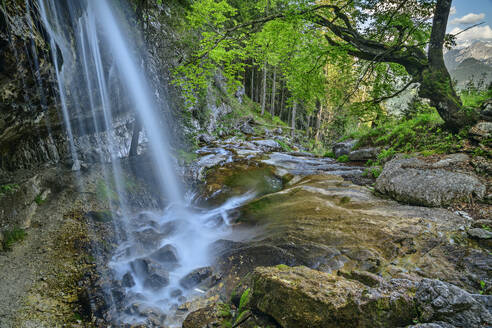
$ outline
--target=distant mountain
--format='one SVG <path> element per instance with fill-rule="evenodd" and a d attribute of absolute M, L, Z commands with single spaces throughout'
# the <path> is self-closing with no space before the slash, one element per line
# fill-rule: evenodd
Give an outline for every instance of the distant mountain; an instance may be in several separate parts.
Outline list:
<path fill-rule="evenodd" d="M 452 49 L 445 53 L 444 57 L 445 63 L 453 79 L 458 81 L 458 88 L 463 88 L 468 81 L 472 79 L 476 82 L 480 79 L 483 73 L 486 75 L 485 79 L 486 85 L 492 81 L 492 41 L 476 41 L 469 46 L 457 49 Z"/>

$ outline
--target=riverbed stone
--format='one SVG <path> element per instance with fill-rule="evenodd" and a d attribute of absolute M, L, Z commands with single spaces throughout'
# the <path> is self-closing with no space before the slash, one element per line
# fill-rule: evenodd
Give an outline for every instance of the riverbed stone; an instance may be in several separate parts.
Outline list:
<path fill-rule="evenodd" d="M 271 139 L 266 139 L 268 140 L 256 140 L 252 141 L 256 146 L 265 151 L 274 151 L 283 149 L 281 147 L 276 141 Z"/>
<path fill-rule="evenodd" d="M 479 141 L 483 141 L 484 140 L 492 137 L 492 122 L 483 121 L 477 123 L 472 127 L 470 128 L 469 132 L 471 136 L 475 139 Z"/>
<path fill-rule="evenodd" d="M 416 295 L 416 304 L 419 310 L 421 321 L 427 322 L 438 321 L 442 321 L 450 324 L 456 327 L 484 327 L 492 325 L 492 316 L 483 303 L 479 301 L 466 291 L 455 286 L 438 280 L 428 279 L 424 279 L 417 288 Z"/>
<path fill-rule="evenodd" d="M 485 196 L 486 188 L 484 184 L 472 173 L 457 172 L 440 168 L 433 168 L 417 158 L 403 159 L 396 158 L 385 164 L 383 171 L 376 181 L 375 188 L 380 193 L 385 194 L 401 202 L 418 205 L 429 206 L 443 206 L 450 205 L 455 202 L 468 201 L 472 196 L 480 200 Z"/>
<path fill-rule="evenodd" d="M 173 245 L 167 244 L 151 254 L 150 257 L 151 258 L 159 262 L 169 264 L 175 264 L 178 262 L 177 251 L 175 247 Z"/>
<path fill-rule="evenodd" d="M 376 159 L 381 150 L 379 147 L 372 147 L 368 148 L 363 148 L 355 150 L 349 152 L 348 156 L 350 161 L 362 161 L 364 162 L 370 159 Z"/>
<path fill-rule="evenodd" d="M 481 228 L 472 228 L 474 229 L 469 229 L 467 232 L 470 237 L 478 239 L 492 239 L 492 232 Z"/>
<path fill-rule="evenodd" d="M 335 158 L 337 158 L 343 155 L 348 155 L 350 152 L 355 146 L 357 142 L 357 140 L 347 140 L 345 141 L 336 143 L 332 146 L 332 150 L 334 154 Z"/>
<path fill-rule="evenodd" d="M 190 289 L 198 285 L 204 281 L 208 278 L 212 276 L 213 272 L 212 268 L 210 267 L 203 267 L 194 270 L 188 274 L 180 280 L 180 284 L 183 288 Z"/>
<path fill-rule="evenodd" d="M 214 327 L 220 327 L 222 321 L 220 313 L 220 307 L 215 303 L 210 305 L 192 312 L 188 314 L 184 321 L 182 325 L 183 328 L 191 328 Z"/>
<path fill-rule="evenodd" d="M 169 272 L 164 268 L 162 264 L 150 258 L 141 258 L 133 261 L 130 265 L 133 271 L 142 276 L 145 277 L 144 284 L 145 287 L 154 290 L 158 290 L 165 287 L 169 284 Z"/>

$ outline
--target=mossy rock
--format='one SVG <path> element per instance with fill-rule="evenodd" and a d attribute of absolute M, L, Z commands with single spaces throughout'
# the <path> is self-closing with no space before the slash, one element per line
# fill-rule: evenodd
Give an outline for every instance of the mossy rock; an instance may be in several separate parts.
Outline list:
<path fill-rule="evenodd" d="M 109 211 L 92 211 L 85 213 L 85 217 L 92 220 L 97 222 L 101 222 L 105 223 L 107 222 L 111 222 L 113 218 L 112 213 Z"/>
<path fill-rule="evenodd" d="M 271 316 L 284 328 L 294 328 L 379 327 L 401 327 L 409 325 L 417 315 L 414 297 L 415 285 L 407 281 L 394 280 L 375 288 L 368 287 L 357 281 L 303 267 L 275 266 L 277 267 L 259 267 L 254 271 L 251 303 L 255 309 Z"/>

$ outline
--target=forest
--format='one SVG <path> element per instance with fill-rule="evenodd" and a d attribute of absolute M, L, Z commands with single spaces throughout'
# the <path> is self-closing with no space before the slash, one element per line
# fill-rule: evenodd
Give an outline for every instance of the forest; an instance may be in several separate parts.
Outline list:
<path fill-rule="evenodd" d="M 492 2 L 477 0 L 1 0 L 0 5 L 0 269 L 0 328 L 63 327 L 182 328 L 479 328 L 492 326 L 492 11 Z"/>

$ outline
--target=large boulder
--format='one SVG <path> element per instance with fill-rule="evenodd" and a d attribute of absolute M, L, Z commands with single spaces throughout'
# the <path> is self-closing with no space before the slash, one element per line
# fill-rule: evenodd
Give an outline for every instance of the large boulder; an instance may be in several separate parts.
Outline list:
<path fill-rule="evenodd" d="M 208 278 L 212 276 L 213 272 L 211 267 L 203 267 L 194 270 L 189 273 L 184 277 L 180 280 L 180 285 L 186 289 L 190 289 L 198 285 L 204 281 Z"/>
<path fill-rule="evenodd" d="M 409 325 L 417 315 L 412 292 L 415 287 L 414 283 L 407 280 L 399 279 L 391 280 L 387 284 L 374 288 L 368 287 L 357 281 L 349 280 L 340 276 L 329 274 L 303 267 L 290 267 L 282 265 L 274 267 L 258 267 L 253 274 L 253 284 L 251 301 L 254 308 L 272 317 L 284 328 L 298 328 L 373 327 L 399 327 Z"/>
<path fill-rule="evenodd" d="M 479 122 L 472 127 L 470 128 L 469 132 L 472 137 L 478 141 L 485 141 L 486 139 L 490 139 L 492 136 L 492 122 L 481 121 L 483 122 Z"/>
<path fill-rule="evenodd" d="M 139 276 L 144 277 L 144 287 L 157 291 L 169 285 L 169 273 L 161 264 L 150 258 L 141 258 L 135 260 L 130 263 L 132 270 Z"/>
<path fill-rule="evenodd" d="M 252 141 L 252 143 L 262 150 L 267 151 L 275 151 L 280 150 L 282 149 L 278 142 L 275 142 L 277 141 L 270 139 L 266 139 L 268 140 L 256 140 Z"/>
<path fill-rule="evenodd" d="M 347 140 L 342 142 L 336 143 L 332 146 L 332 150 L 334 154 L 335 158 L 337 158 L 343 155 L 348 155 L 352 149 L 353 149 L 357 142 L 357 140 Z"/>
<path fill-rule="evenodd" d="M 197 328 L 216 327 L 220 327 L 222 322 L 222 316 L 221 309 L 218 305 L 214 303 L 206 307 L 199 309 L 188 314 L 184 321 L 182 325 L 183 328 Z"/>
<path fill-rule="evenodd" d="M 474 175 L 470 173 L 458 172 L 446 169 L 442 161 L 438 162 L 434 165 L 430 165 L 416 158 L 405 159 L 397 158 L 386 163 L 382 172 L 376 182 L 375 189 L 381 193 L 386 194 L 395 199 L 402 202 L 411 204 L 429 206 L 446 206 L 458 201 L 468 201 L 472 196 L 480 200 L 485 196 L 486 188 L 484 184 Z"/>
<path fill-rule="evenodd" d="M 381 150 L 379 147 L 368 147 L 370 148 L 365 148 L 354 150 L 349 152 L 348 156 L 351 161 L 366 161 L 370 159 L 376 159 Z"/>
<path fill-rule="evenodd" d="M 490 327 L 492 324 L 492 317 L 486 306 L 471 294 L 453 285 L 438 280 L 424 279 L 419 285 L 415 296 L 420 315 L 420 319 L 425 322 L 434 321 L 443 321 L 455 327 Z"/>

